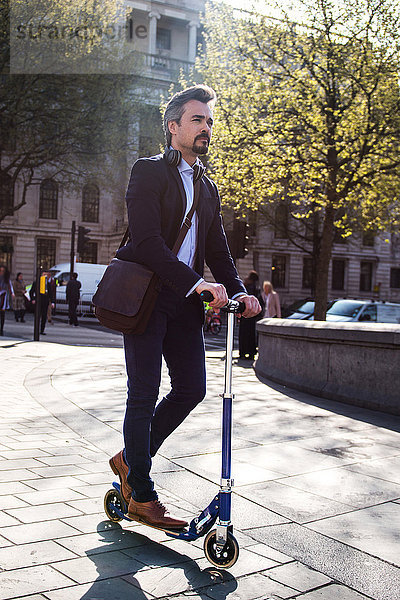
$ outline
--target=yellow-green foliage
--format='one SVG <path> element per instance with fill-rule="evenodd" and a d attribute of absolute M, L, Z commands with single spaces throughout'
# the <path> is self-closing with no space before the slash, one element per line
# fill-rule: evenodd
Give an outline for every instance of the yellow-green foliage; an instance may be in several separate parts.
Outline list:
<path fill-rule="evenodd" d="M 324 214 L 328 205 L 335 211 L 335 223 L 347 235 L 360 226 L 378 228 L 399 227 L 400 143 L 399 53 L 400 36 L 396 6 L 387 0 L 376 1 L 368 0 L 319 0 L 313 2 L 296 0 L 296 15 L 303 14 L 303 25 L 294 24 L 286 14 L 279 20 L 237 11 L 223 4 L 208 5 L 205 18 L 206 51 L 196 67 L 202 79 L 217 90 L 218 97 L 211 160 L 215 178 L 227 203 L 236 208 L 256 209 L 259 205 L 281 197 L 285 190 L 293 214 L 301 218 L 316 210 Z"/>

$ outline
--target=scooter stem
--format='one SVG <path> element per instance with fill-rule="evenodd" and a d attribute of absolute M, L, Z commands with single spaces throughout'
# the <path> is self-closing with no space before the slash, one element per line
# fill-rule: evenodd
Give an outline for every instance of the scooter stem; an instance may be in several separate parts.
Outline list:
<path fill-rule="evenodd" d="M 225 375 L 224 396 L 231 395 L 232 391 L 232 356 L 234 336 L 234 321 L 235 315 L 231 312 L 227 312 L 227 327 L 226 350 Z"/>

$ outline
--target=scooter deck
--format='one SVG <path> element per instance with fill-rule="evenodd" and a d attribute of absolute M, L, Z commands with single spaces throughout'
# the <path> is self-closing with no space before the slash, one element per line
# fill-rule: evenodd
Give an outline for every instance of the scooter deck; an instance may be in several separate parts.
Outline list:
<path fill-rule="evenodd" d="M 186 527 L 179 529 L 168 529 L 156 526 L 156 525 L 149 524 L 149 523 L 138 518 L 139 519 L 133 519 L 128 516 L 128 514 L 124 515 L 125 520 L 127 520 L 131 522 L 137 522 L 141 524 L 157 530 L 162 531 L 166 533 L 171 536 L 175 536 L 177 537 L 184 533 L 188 533 L 188 528 Z"/>

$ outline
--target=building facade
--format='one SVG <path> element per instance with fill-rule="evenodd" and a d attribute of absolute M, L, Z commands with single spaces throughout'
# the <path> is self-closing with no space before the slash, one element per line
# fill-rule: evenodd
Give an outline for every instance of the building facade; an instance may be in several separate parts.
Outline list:
<path fill-rule="evenodd" d="M 36 173 L 33 183 L 28 190 L 26 204 L 12 215 L 5 218 L 0 224 L 0 262 L 8 265 L 14 277 L 20 270 L 28 283 L 33 279 L 37 267 L 48 268 L 57 263 L 69 262 L 71 247 L 71 227 L 73 221 L 89 230 L 90 241 L 82 255 L 75 257 L 80 261 L 107 264 L 114 254 L 126 226 L 126 214 L 123 192 L 128 181 L 131 165 L 136 158 L 156 153 L 162 140 L 161 128 L 155 137 L 151 130 L 155 123 L 161 125 L 159 106 L 161 95 L 167 96 L 171 83 L 177 82 L 181 72 L 188 73 L 194 62 L 198 45 L 201 41 L 200 16 L 206 0 L 126 0 L 126 38 L 139 57 L 140 73 L 143 84 L 133 90 L 145 108 L 138 116 L 129 133 L 134 142 L 134 151 L 121 168 L 121 185 L 119 194 L 106 190 L 93 176 L 76 183 L 73 189 L 69 188 L 44 168 Z M 329 278 L 329 297 L 378 298 L 400 302 L 400 238 L 383 234 L 375 236 L 353 237 L 334 245 Z M 312 295 L 311 282 L 312 263 L 310 254 L 303 252 L 273 228 L 253 219 L 249 229 L 249 251 L 245 258 L 236 260 L 242 278 L 251 269 L 257 269 L 261 280 L 271 280 L 280 295 L 282 304 L 287 305 L 294 301 Z M 10 202 L 10 189 L 0 184 L 0 203 Z M 18 185 L 12 192 L 12 201 L 17 205 L 22 193 L 22 187 Z M 228 231 L 232 225 L 231 216 L 227 213 L 226 223 Z"/>
<path fill-rule="evenodd" d="M 345 298 L 371 299 L 400 302 L 400 236 L 383 233 L 375 236 L 354 234 L 345 240 L 339 238 L 334 244 L 329 273 L 328 299 Z M 245 258 L 237 260 L 237 265 L 243 278 L 250 269 L 255 269 L 259 274 L 261 281 L 270 280 L 279 294 L 282 305 L 287 306 L 295 301 L 312 297 L 312 259 L 310 253 L 301 251 L 273 227 L 264 225 L 250 227 L 249 232 L 248 253 Z"/>
<path fill-rule="evenodd" d="M 13 276 L 22 271 L 26 282 L 32 281 L 37 268 L 47 269 L 55 264 L 69 262 L 71 249 L 71 229 L 73 221 L 89 230 L 90 241 L 82 255 L 75 254 L 78 261 L 107 264 L 114 254 L 126 226 L 126 215 L 123 192 L 117 193 L 105 189 L 89 173 L 87 178 L 75 183 L 73 189 L 44 168 L 36 171 L 32 184 L 28 189 L 25 205 L 0 223 L 0 264 L 7 264 Z M 181 71 L 187 72 L 194 62 L 199 41 L 200 13 L 204 8 L 205 0 L 126 0 L 126 36 L 133 49 L 138 53 L 141 82 L 133 92 L 148 110 L 141 111 L 129 132 L 134 142 L 134 153 L 126 158 L 126 164 L 121 169 L 121 191 L 126 188 L 132 163 L 137 157 L 157 152 L 162 142 L 161 127 L 157 140 L 149 132 L 149 122 L 161 122 L 159 107 L 162 94 L 166 96 L 172 83 L 177 82 Z M 0 185 L 0 202 L 18 204 L 22 194 L 22 185 L 17 184 L 12 191 L 5 185 Z"/>

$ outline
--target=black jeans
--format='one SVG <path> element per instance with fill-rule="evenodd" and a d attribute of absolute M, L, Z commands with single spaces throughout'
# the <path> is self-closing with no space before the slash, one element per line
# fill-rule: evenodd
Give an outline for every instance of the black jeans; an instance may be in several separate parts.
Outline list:
<path fill-rule="evenodd" d="M 69 301 L 68 308 L 69 320 L 69 324 L 76 325 L 78 325 L 78 321 L 76 312 L 78 304 L 78 301 Z"/>
<path fill-rule="evenodd" d="M 138 502 L 146 502 L 157 498 L 153 482 L 150 477 L 151 460 L 167 437 L 172 433 L 198 403 L 204 398 L 206 385 L 204 344 L 201 312 L 196 298 L 180 299 L 169 289 L 163 288 L 157 302 L 146 331 L 141 335 L 124 335 L 125 355 L 128 378 L 128 397 L 124 425 L 125 459 L 130 468 L 128 480 L 133 489 L 132 497 Z M 161 376 L 162 356 L 168 367 L 172 390 L 157 404 Z"/>
<path fill-rule="evenodd" d="M 49 304 L 49 299 L 48 295 L 45 295 L 41 294 L 40 299 L 40 309 L 41 317 L 40 328 L 40 332 L 43 333 L 44 332 L 47 321 L 47 312 Z"/>

